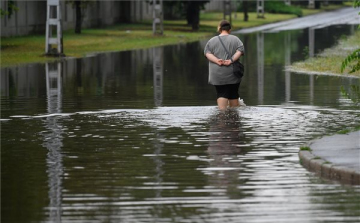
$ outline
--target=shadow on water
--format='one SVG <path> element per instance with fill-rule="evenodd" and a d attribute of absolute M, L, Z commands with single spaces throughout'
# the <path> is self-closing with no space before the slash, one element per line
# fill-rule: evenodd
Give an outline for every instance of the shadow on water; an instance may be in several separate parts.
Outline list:
<path fill-rule="evenodd" d="M 347 190 L 345 186 L 321 181 L 302 168 L 297 157 L 298 147 L 316 137 L 359 125 L 359 109 L 347 98 L 341 95 L 341 91 L 357 84 L 358 79 L 295 74 L 284 71 L 284 66 L 304 58 L 303 50 L 306 46 L 310 57 L 332 45 L 344 34 L 351 34 L 352 28 L 348 26 L 337 26 L 314 30 L 302 30 L 273 33 L 260 33 L 241 35 L 246 49 L 246 56 L 242 59 L 246 67 L 246 73 L 240 89 L 241 96 L 249 106 L 224 112 L 218 111 L 215 106 L 215 90 L 207 82 L 208 64 L 202 52 L 206 41 L 142 50 L 104 54 L 52 64 L 37 64 L 1 69 L 2 195 L 2 220 L 9 222 L 161 222 L 221 222 L 225 221 L 244 222 L 256 222 L 267 221 L 288 222 L 290 218 L 298 222 L 316 222 L 320 219 L 332 222 L 354 221 L 360 216 L 356 196 L 359 192 L 358 186 Z M 342 199 L 340 206 L 334 200 Z"/>

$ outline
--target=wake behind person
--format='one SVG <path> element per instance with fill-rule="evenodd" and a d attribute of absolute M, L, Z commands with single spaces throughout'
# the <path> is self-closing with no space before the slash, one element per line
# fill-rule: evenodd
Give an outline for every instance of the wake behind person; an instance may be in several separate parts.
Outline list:
<path fill-rule="evenodd" d="M 230 34 L 231 30 L 231 25 L 228 21 L 224 20 L 220 22 L 218 28 L 218 32 L 221 34 L 212 38 L 208 41 L 203 52 L 209 61 L 209 84 L 215 86 L 217 94 L 217 104 L 220 110 L 224 110 L 228 107 L 236 107 L 240 106 L 239 97 L 239 87 L 241 82 L 241 78 L 237 77 L 233 73 L 232 63 L 240 58 L 244 53 L 244 46 L 240 39 L 236 36 Z M 226 52 L 228 51 L 230 55 Z"/>

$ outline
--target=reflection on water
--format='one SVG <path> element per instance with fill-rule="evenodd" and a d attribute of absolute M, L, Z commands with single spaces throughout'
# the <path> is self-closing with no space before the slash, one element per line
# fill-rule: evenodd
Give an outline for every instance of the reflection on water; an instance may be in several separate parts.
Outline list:
<path fill-rule="evenodd" d="M 44 141 L 43 146 L 48 149 L 47 159 L 46 160 L 47 166 L 49 194 L 49 222 L 61 222 L 62 181 L 63 167 L 63 157 L 61 150 L 64 130 L 59 117 L 50 117 L 52 116 L 44 118 L 44 126 L 49 131 L 43 133 Z M 62 70 L 61 63 L 50 63 L 46 65 L 46 78 L 47 100 L 48 114 L 61 113 L 62 101 Z"/>
<path fill-rule="evenodd" d="M 161 48 L 154 48 L 153 51 L 153 73 L 154 81 L 153 79 L 154 91 L 154 96 L 155 106 L 160 106 L 162 105 L 163 95 L 163 70 L 164 64 L 163 66 L 164 61 L 163 54 L 163 49 Z"/>
<path fill-rule="evenodd" d="M 49 198 L 55 200 L 62 194 L 61 209 L 55 209 L 57 204 L 52 204 L 52 210 L 62 210 L 61 221 L 66 222 L 74 222 L 79 216 L 85 216 L 84 222 L 92 221 L 94 210 L 97 218 L 115 221 L 121 216 L 123 221 L 142 222 L 150 217 L 162 221 L 172 221 L 171 216 L 176 216 L 176 222 L 185 222 L 188 218 L 198 221 L 206 219 L 257 222 L 260 216 L 266 216 L 267 221 L 274 221 L 279 218 L 283 219 L 294 218 L 293 213 L 301 213 L 293 221 L 305 222 L 337 213 L 338 217 L 328 218 L 334 221 L 353 221 L 359 215 L 355 200 L 345 194 L 341 197 L 347 200 L 340 206 L 353 210 L 351 215 L 322 200 L 330 200 L 335 194 L 350 193 L 354 196 L 359 192 L 359 188 L 344 191 L 342 186 L 319 181 L 299 165 L 297 153 L 300 146 L 309 140 L 345 125 L 355 125 L 354 120 L 358 120 L 360 115 L 359 111 L 342 111 L 310 107 L 248 107 L 223 113 L 218 111 L 215 106 L 205 107 L 163 107 L 145 110 L 109 110 L 87 113 L 77 113 L 66 116 L 57 116 L 62 125 L 62 137 L 63 171 L 55 171 L 58 175 L 49 175 L 50 189 Z M 30 117 L 27 121 L 36 126 L 42 119 Z M 62 193 L 52 193 L 51 188 L 63 187 Z M 63 172 L 63 180 L 57 183 L 52 183 Z M 56 149 L 61 147 L 56 145 L 48 148 Z M 59 136 L 52 139 L 58 140 Z"/>
<path fill-rule="evenodd" d="M 284 39 L 285 58 L 284 65 L 285 67 L 291 65 L 291 37 L 290 33 L 287 33 Z M 291 74 L 289 71 L 285 71 L 285 103 L 289 103 L 291 98 Z"/>
<path fill-rule="evenodd" d="M 288 32 L 249 34 L 241 37 L 248 53 L 243 59 L 247 70 L 239 92 L 249 106 L 221 112 L 216 109 L 215 92 L 212 86 L 207 85 L 207 63 L 201 52 L 206 41 L 152 49 L 106 54 L 59 63 L 2 69 L 1 81 L 2 179 L 2 221 L 7 222 L 231 222 L 299 222 L 355 222 L 360 217 L 358 196 L 360 187 L 348 187 L 320 180 L 300 166 L 297 153 L 300 146 L 317 137 L 359 125 L 359 109 L 340 94 L 340 87 L 348 88 L 359 83 L 357 79 L 312 76 L 283 72 L 284 66 L 300 58 L 304 47 L 309 45 L 310 30 Z M 342 26 L 316 30 L 314 41 L 314 54 L 335 42 L 327 44 L 317 38 L 350 31 Z"/>
<path fill-rule="evenodd" d="M 257 60 L 258 58 L 257 65 L 258 69 L 257 73 L 258 79 L 258 104 L 260 104 L 260 105 L 264 103 L 264 33 L 257 33 Z"/>

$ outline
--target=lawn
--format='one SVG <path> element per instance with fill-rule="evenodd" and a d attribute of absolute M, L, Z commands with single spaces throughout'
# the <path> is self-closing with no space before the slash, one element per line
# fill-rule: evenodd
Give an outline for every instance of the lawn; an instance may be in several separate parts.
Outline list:
<path fill-rule="evenodd" d="M 145 21 L 141 23 L 129 24 L 121 24 L 101 29 L 83 29 L 81 34 L 75 34 L 73 30 L 64 31 L 63 36 L 64 53 L 69 57 L 83 57 L 87 55 L 100 52 L 119 51 L 123 51 L 135 49 L 141 49 L 159 46 L 189 42 L 200 40 L 215 35 L 218 23 L 223 19 L 223 14 L 219 12 L 214 12 L 210 13 L 201 13 L 200 18 L 200 30 L 194 33 L 189 26 L 186 26 L 186 20 L 164 21 L 164 35 L 153 35 L 151 21 Z M 59 59 L 44 56 L 45 48 L 45 34 L 41 35 L 34 35 L 18 37 L 5 38 L 1 38 L 1 67 L 5 67 L 28 63 L 40 62 L 43 63 L 49 61 Z M 295 18 L 295 15 L 285 14 L 274 14 L 266 13 L 264 18 L 257 18 L 256 13 L 249 13 L 249 21 L 243 22 L 243 13 L 236 13 L 236 18 L 234 13 L 232 20 L 233 30 L 257 26 Z M 319 12 L 319 10 L 313 10 L 313 12 Z"/>
<path fill-rule="evenodd" d="M 299 62 L 294 63 L 290 67 L 286 68 L 290 71 L 312 73 L 310 72 L 317 73 L 332 74 L 341 75 L 341 63 L 346 57 L 348 55 L 356 49 L 360 49 L 360 31 L 356 31 L 355 34 L 347 38 L 345 37 L 341 38 L 336 46 L 325 50 L 323 52 L 312 58 L 308 58 L 307 60 Z M 360 71 L 355 72 L 351 74 L 351 75 L 360 77 Z M 346 68 L 343 74 L 348 74 L 350 68 Z"/>

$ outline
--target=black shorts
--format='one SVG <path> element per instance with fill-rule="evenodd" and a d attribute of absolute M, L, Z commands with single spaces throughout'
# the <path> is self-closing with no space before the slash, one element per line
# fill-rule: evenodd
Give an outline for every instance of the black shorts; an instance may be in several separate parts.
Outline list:
<path fill-rule="evenodd" d="M 230 100 L 234 99 L 238 99 L 239 98 L 239 94 L 238 92 L 240 84 L 241 83 L 237 83 L 237 84 L 218 85 L 214 85 L 216 89 L 217 94 L 217 98 L 225 98 Z"/>

